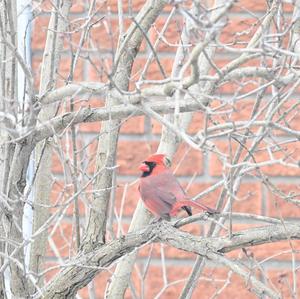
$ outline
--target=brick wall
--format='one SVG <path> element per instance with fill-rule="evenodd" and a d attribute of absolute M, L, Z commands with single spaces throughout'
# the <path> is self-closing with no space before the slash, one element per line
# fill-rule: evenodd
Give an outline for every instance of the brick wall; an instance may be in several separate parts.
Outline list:
<path fill-rule="evenodd" d="M 160 139 L 161 125 L 156 121 L 144 116 L 126 118 L 122 124 L 118 147 L 117 162 L 118 167 L 115 208 L 118 214 L 125 199 L 122 224 L 125 233 L 127 229 L 139 198 L 135 181 L 139 175 L 138 165 L 147 155 L 156 151 Z M 261 170 L 281 192 L 271 192 L 254 171 L 243 178 L 233 208 L 234 212 L 242 212 L 294 220 L 299 217 L 300 207 L 281 199 L 283 194 L 299 194 L 300 168 L 285 166 L 277 163 L 262 167 Z M 170 284 L 162 293 L 160 298 L 177 298 L 194 263 L 195 255 L 159 244 L 155 244 L 141 248 L 132 279 L 139 296 L 144 291 L 144 298 L 154 298 L 164 287 L 164 274 Z M 90 40 L 84 44 L 84 50 L 76 68 L 74 81 L 106 81 L 113 59 L 113 49 L 117 47 L 118 29 L 117 1 L 97 1 L 97 12 L 95 19 L 105 16 L 90 30 Z M 300 250 L 300 241 L 288 241 L 263 245 L 247 249 L 248 258 L 242 251 L 234 251 L 228 255 L 233 258 L 239 258 L 258 266 L 255 271 L 261 271 L 261 278 L 266 279 L 283 294 L 284 298 L 291 298 L 291 290 L 293 281 L 291 261 L 293 256 L 299 268 L 300 253 L 291 254 L 291 249 Z M 190 195 L 195 195 L 222 179 L 225 169 L 223 164 L 215 154 L 192 150 L 187 144 L 182 144 L 175 156 L 173 166 L 180 181 Z M 257 29 L 268 6 L 264 0 L 257 1 L 237 1 L 228 17 L 228 23 L 223 30 L 220 41 L 238 48 L 244 47 Z M 239 101 L 229 102 L 236 92 L 240 95 L 249 92 L 258 87 L 260 81 L 256 78 L 239 81 L 235 80 L 219 86 L 210 107 L 218 107 L 221 103 L 217 97 L 227 98 L 227 105 L 223 108 L 233 110 L 227 114 L 215 114 L 208 121 L 208 126 L 227 122 L 249 120 L 254 104 L 255 96 L 251 95 Z M 208 262 L 192 298 L 211 298 L 222 286 L 226 286 L 217 298 L 256 298 L 242 279 L 224 268 L 213 266 Z M 73 194 L 73 187 L 68 175 L 70 171 L 70 134 L 55 138 L 53 161 L 53 185 L 52 198 L 53 204 L 60 204 Z M 98 134 L 101 124 L 97 122 L 77 126 L 78 160 L 80 164 L 81 187 L 85 184 L 93 173 Z M 57 254 L 63 259 L 74 254 L 73 206 L 69 207 L 60 223 L 53 232 L 53 241 L 49 246 L 46 268 L 57 264 Z M 70 34 L 66 34 L 65 44 L 58 76 L 58 86 L 64 85 L 70 71 L 70 49 L 76 49 L 81 32 L 79 28 L 88 10 L 87 0 L 75 0 L 72 9 Z M 34 19 L 32 39 L 32 64 L 38 89 L 40 69 L 51 5 L 45 0 L 40 14 Z M 170 74 L 176 49 L 172 44 L 178 43 L 183 23 L 181 16 L 176 14 L 164 35 L 169 44 L 161 42 L 158 47 L 160 61 L 166 73 Z M 298 163 L 300 155 L 299 141 L 283 143 L 293 137 L 281 131 L 272 130 L 270 137 L 277 138 L 278 148 L 272 148 L 273 155 L 278 159 L 282 159 L 288 163 Z M 151 51 L 147 44 L 143 43 L 132 73 L 131 89 L 141 73 Z M 294 130 L 300 130 L 300 118 L 299 105 L 285 115 L 280 123 Z M 113 271 L 113 267 L 96 277 L 93 285 L 98 298 L 102 298 L 107 282 Z M 149 34 L 150 41 L 154 44 L 173 6 L 169 5 L 158 19 Z M 84 106 L 101 107 L 104 99 L 96 95 L 84 98 L 76 98 L 77 110 Z M 91 195 L 90 185 L 80 196 L 79 205 L 83 227 Z M 188 131 L 192 135 L 205 127 L 205 114 L 196 111 Z M 236 54 L 224 51 L 218 51 L 213 61 L 219 68 L 236 58 Z M 267 147 L 268 142 L 262 142 L 254 157 L 259 162 L 268 160 L 270 154 Z M 234 221 L 234 231 L 260 225 L 256 221 L 238 219 Z M 222 186 L 201 199 L 206 205 L 215 206 Z M 146 74 L 147 79 L 162 79 L 157 63 L 153 62 Z M 212 140 L 222 152 L 229 154 L 229 145 L 227 136 Z M 185 229 L 195 234 L 204 234 L 208 229 L 208 224 L 188 225 Z M 279 117 L 292 106 L 297 104 L 298 98 L 296 97 L 286 102 L 286 106 L 274 117 Z M 285 4 L 283 10 L 287 23 L 291 17 L 293 6 Z M 262 64 L 261 56 L 245 64 L 245 66 L 258 66 Z M 134 13 L 138 12 L 145 1 L 132 1 Z M 79 291 L 82 298 L 89 298 L 88 288 Z M 270 88 L 263 99 L 263 105 L 267 105 L 271 92 Z M 127 16 L 130 12 L 127 1 L 123 1 L 124 9 Z M 70 105 L 66 102 L 61 105 L 61 111 L 67 111 Z M 165 274 L 162 267 L 162 251 L 165 257 Z M 152 259 L 149 268 L 145 269 L 150 254 Z M 239 144 L 232 142 L 232 150 L 235 151 Z M 48 278 L 52 277 L 56 270 L 47 272 Z M 129 289 L 126 294 L 126 298 L 133 298 Z M 265 111 L 262 112 L 258 120 L 264 120 Z M 300 275 L 298 269 L 296 278 L 300 286 Z M 126 28 L 130 23 L 130 19 L 126 17 L 125 24 Z M 147 270 L 144 282 L 140 277 Z M 183 3 L 183 7 L 188 7 L 190 3 Z M 251 133 L 257 132 L 258 128 L 253 128 Z M 245 150 L 242 156 L 247 154 Z"/>

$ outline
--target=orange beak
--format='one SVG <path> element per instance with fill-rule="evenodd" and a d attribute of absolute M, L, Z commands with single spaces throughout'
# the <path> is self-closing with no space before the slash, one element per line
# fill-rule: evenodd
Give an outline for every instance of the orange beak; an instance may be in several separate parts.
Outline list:
<path fill-rule="evenodd" d="M 143 172 L 149 172 L 149 170 L 150 170 L 148 165 L 144 163 L 143 163 L 139 166 L 139 170 L 141 170 Z"/>

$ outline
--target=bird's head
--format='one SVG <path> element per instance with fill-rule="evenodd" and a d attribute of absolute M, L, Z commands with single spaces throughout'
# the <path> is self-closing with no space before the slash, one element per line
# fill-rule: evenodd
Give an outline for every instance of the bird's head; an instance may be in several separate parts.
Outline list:
<path fill-rule="evenodd" d="M 155 168 L 168 168 L 171 166 L 171 162 L 169 158 L 164 154 L 154 154 L 150 156 L 144 161 L 142 163 L 139 167 L 139 169 L 143 172 L 143 176 L 147 176 L 150 175 Z"/>

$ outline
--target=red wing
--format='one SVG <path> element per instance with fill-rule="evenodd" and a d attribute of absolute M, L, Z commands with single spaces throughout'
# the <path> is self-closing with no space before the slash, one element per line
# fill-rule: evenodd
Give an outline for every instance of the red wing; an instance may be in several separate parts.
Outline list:
<path fill-rule="evenodd" d="M 186 198 L 185 192 L 175 177 L 169 169 L 162 174 L 156 176 L 156 178 L 159 182 L 157 184 L 157 188 L 164 190 L 164 192 L 172 193 L 176 198 L 176 200 L 181 200 Z"/>
<path fill-rule="evenodd" d="M 180 185 L 176 179 L 171 172 L 172 171 L 167 170 L 160 174 L 153 176 L 146 177 L 141 179 L 140 184 L 140 190 L 141 196 L 147 208 L 153 213 L 157 215 L 167 214 L 171 211 L 172 207 L 179 198 L 180 200 L 185 198 L 185 194 Z"/>
<path fill-rule="evenodd" d="M 164 215 L 169 215 L 169 214 L 172 209 L 172 205 L 167 202 L 161 200 L 156 198 L 151 198 L 153 199 L 147 198 L 149 199 L 143 199 L 144 203 L 148 210 L 149 210 L 155 215 L 160 217 Z"/>

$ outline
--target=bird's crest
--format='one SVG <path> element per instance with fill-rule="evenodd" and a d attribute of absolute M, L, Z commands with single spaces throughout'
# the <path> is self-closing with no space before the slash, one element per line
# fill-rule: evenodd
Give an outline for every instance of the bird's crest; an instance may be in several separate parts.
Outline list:
<path fill-rule="evenodd" d="M 154 154 L 150 156 L 144 161 L 149 162 L 154 162 L 158 164 L 162 164 L 166 166 L 166 167 L 170 167 L 171 166 L 171 162 L 169 158 L 164 154 Z"/>

